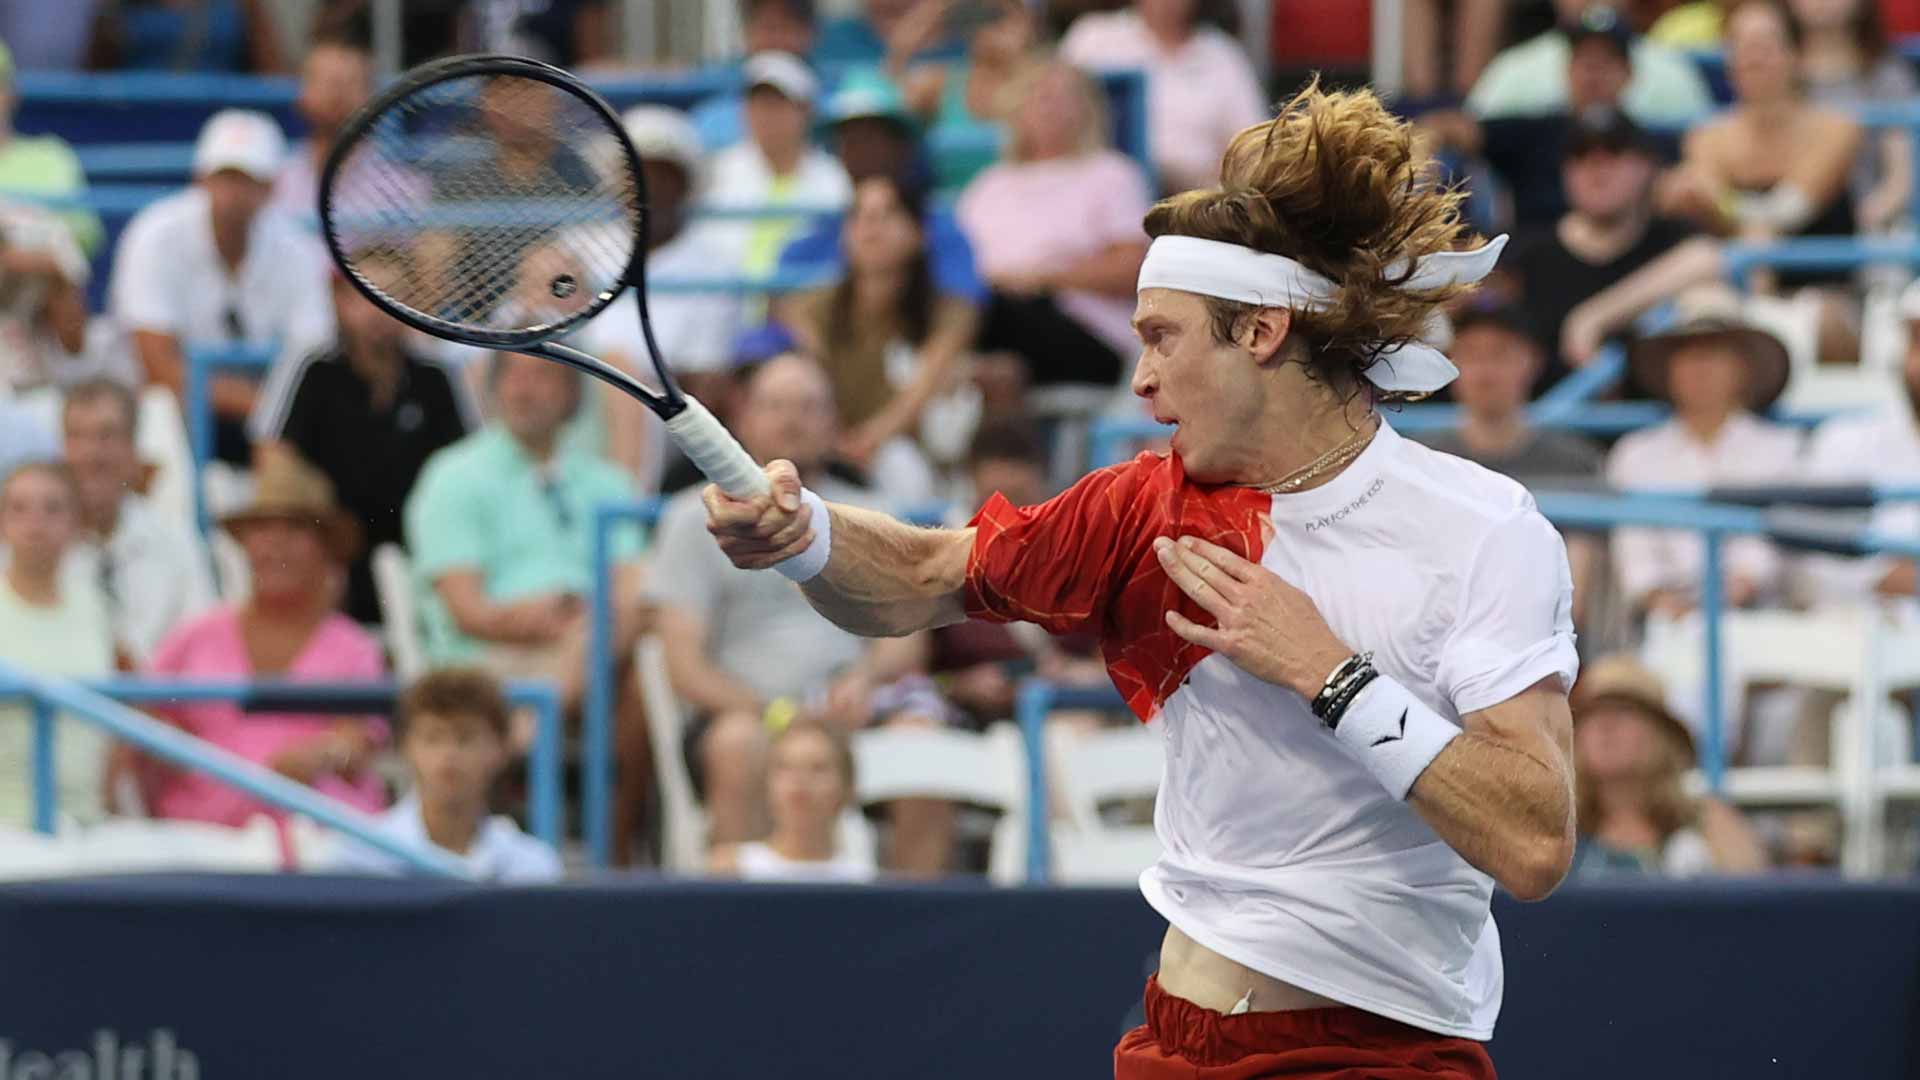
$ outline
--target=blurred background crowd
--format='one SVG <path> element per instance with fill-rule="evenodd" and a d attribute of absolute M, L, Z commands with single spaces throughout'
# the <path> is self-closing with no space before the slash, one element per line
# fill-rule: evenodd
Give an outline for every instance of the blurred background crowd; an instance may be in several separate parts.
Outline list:
<path fill-rule="evenodd" d="M 46 675 L 405 682 L 391 716 L 264 714 L 214 702 L 152 708 L 164 720 L 509 878 L 552 878 L 566 863 L 520 831 L 531 723 L 500 696 L 502 680 L 550 681 L 573 724 L 590 700 L 590 595 L 603 575 L 613 602 L 614 862 L 663 863 L 662 821 L 683 784 L 699 807 L 700 864 L 719 874 L 852 880 L 986 870 L 995 838 L 991 812 L 947 791 L 865 793 L 852 746 L 876 730 L 989 732 L 1013 718 L 1022 679 L 1104 686 L 1095 643 L 972 622 L 901 640 L 859 640 L 822 621 L 781 577 L 733 570 L 705 535 L 696 474 L 638 405 L 555 364 L 444 346 L 388 318 L 334 271 L 314 229 L 318 173 L 344 123 L 397 66 L 460 50 L 521 52 L 603 79 L 641 156 L 651 199 L 651 316 L 667 361 L 759 459 L 787 458 L 826 497 L 959 524 L 993 492 L 1036 503 L 1099 463 L 1088 433 L 1119 422 L 1127 452 L 1155 447 L 1126 385 L 1136 348 L 1129 326 L 1146 209 L 1159 195 L 1213 183 L 1225 143 L 1313 76 L 1390 95 L 1484 234 L 1512 234 L 1497 277 L 1436 330 L 1462 374 L 1439 403 L 1407 407 L 1409 431 L 1542 491 L 1691 491 L 1745 483 L 1920 484 L 1920 292 L 1911 287 L 1919 3 L 1908 0 L 1410 0 L 1387 6 L 1356 0 L 757 0 L 659 5 L 593 0 L 7 0 L 0 21 L 0 660 Z M 1698 686 L 1705 551 L 1688 528 L 1566 529 L 1586 674 L 1575 695 L 1582 877 L 1835 865 L 1845 837 L 1830 807 L 1744 808 L 1703 791 L 1697 769 L 1708 724 Z M 1725 543 L 1718 586 L 1729 610 L 1804 619 L 1842 610 L 1910 626 L 1917 579 L 1912 559 L 1808 554 L 1744 535 Z M 1908 698 L 1857 706 L 1830 688 L 1762 675 L 1730 684 L 1720 751 L 1731 764 L 1829 776 L 1845 710 L 1861 712 L 1885 761 L 1912 762 Z M 142 818 L 240 827 L 280 810 L 66 722 L 56 749 L 62 823 Z M 0 827 L 29 822 L 31 733 L 24 707 L 0 708 Z M 637 372 L 648 364 L 631 300 L 579 330 L 574 344 Z M 1885 246 L 1887 258 L 1755 266 L 1741 253 L 1805 236 Z M 659 513 L 612 532 L 608 573 L 593 565 L 598 508 L 653 498 Z M 1053 714 L 1051 739 L 1089 741 L 1133 722 L 1097 709 Z M 1890 501 L 1870 513 L 1874 530 L 1920 540 L 1920 512 Z M 1104 823 L 1139 828 L 1151 788 L 1099 808 Z M 1913 852 L 1895 844 L 1877 870 L 1910 871 Z M 348 844 L 331 862 L 385 867 Z"/>

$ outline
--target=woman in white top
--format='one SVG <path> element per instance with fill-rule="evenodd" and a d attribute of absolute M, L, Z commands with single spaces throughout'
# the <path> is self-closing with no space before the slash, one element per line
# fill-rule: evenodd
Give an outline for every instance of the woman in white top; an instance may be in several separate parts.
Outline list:
<path fill-rule="evenodd" d="M 37 462 L 18 466 L 0 486 L 0 537 L 9 555 L 4 577 L 0 579 L 0 660 L 35 674 L 88 678 L 107 676 L 114 667 L 111 632 L 103 596 L 60 571 L 65 554 L 79 538 L 79 495 L 71 474 L 63 463 Z M 55 764 L 59 814 L 84 822 L 102 814 L 106 739 L 95 728 L 79 723 L 58 724 L 55 743 Z M 0 709 L 0 825 L 23 827 L 31 822 L 32 779 L 30 768 L 32 738 L 26 708 L 10 703 Z"/>
<path fill-rule="evenodd" d="M 758 881 L 819 882 L 869 882 L 876 873 L 871 853 L 838 850 L 839 817 L 851 801 L 854 788 L 854 763 L 848 740 L 815 720 L 795 719 L 771 742 L 767 769 L 768 801 L 774 828 L 765 840 L 716 847 L 710 854 L 709 867 L 714 873 Z"/>
<path fill-rule="evenodd" d="M 1578 877 L 1599 877 L 1623 872 L 1683 876 L 1711 873 L 1755 873 L 1767 868 L 1768 859 L 1759 839 L 1737 809 L 1711 797 L 1695 799 L 1684 792 L 1683 780 L 1696 759 L 1690 730 L 1669 709 L 1660 679 L 1629 656 L 1617 655 L 1595 662 L 1583 676 L 1573 695 L 1577 826 L 1579 838 L 1572 874 Z"/>

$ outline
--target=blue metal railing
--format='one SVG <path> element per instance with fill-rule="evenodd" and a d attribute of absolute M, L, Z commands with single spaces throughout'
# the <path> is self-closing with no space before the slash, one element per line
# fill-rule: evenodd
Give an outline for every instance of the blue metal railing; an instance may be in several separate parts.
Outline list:
<path fill-rule="evenodd" d="M 446 876 L 465 876 L 462 864 L 448 853 L 414 847 L 380 832 L 374 818 L 259 765 L 128 707 L 122 700 L 168 703 L 221 700 L 334 711 L 381 711 L 399 691 L 393 684 L 242 683 L 120 678 L 85 684 L 37 675 L 0 661 L 0 698 L 25 698 L 29 703 L 33 736 L 31 755 L 34 829 L 47 834 L 54 832 L 57 803 L 55 776 L 56 715 L 62 714 L 104 729 L 109 735 L 176 766 L 205 773 L 273 806 L 305 816 L 352 839 L 398 858 L 411 868 Z M 534 834 L 557 849 L 564 827 L 560 782 L 560 719 L 557 693 L 542 683 L 515 682 L 506 688 L 511 702 L 537 711 L 536 740 L 530 756 L 530 816 Z"/>
<path fill-rule="evenodd" d="M 218 374 L 236 372 L 258 374 L 270 367 L 278 354 L 278 347 L 269 345 L 225 345 L 188 343 L 183 348 L 186 368 L 182 399 L 185 425 L 193 471 L 190 481 L 196 523 L 204 533 L 210 526 L 202 477 L 205 466 L 214 458 L 215 422 L 210 393 L 212 379 Z"/>
<path fill-rule="evenodd" d="M 591 553 L 594 577 L 592 586 L 587 680 L 583 710 L 583 737 L 586 744 L 587 762 L 582 784 L 584 825 L 583 831 L 593 864 L 607 866 L 611 856 L 612 756 L 615 661 L 613 654 L 614 623 L 611 543 L 613 529 L 633 523 L 650 529 L 657 521 L 663 504 L 658 498 L 598 506 L 593 515 Z"/>

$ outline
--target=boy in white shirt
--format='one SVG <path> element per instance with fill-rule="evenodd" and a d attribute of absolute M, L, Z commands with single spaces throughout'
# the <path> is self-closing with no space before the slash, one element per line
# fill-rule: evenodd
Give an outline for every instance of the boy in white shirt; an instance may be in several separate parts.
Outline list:
<path fill-rule="evenodd" d="M 475 668 L 446 668 L 424 675 L 403 694 L 396 710 L 399 747 L 412 778 L 412 791 L 381 818 L 383 834 L 422 847 L 431 844 L 463 858 L 476 880 L 503 883 L 557 882 L 562 876 L 561 858 L 546 844 L 523 833 L 509 817 L 489 814 L 491 793 L 509 758 L 509 706 L 496 680 Z M 347 843 L 337 852 L 331 868 L 348 872 L 399 873 L 404 869 L 396 859 L 360 844 Z"/>

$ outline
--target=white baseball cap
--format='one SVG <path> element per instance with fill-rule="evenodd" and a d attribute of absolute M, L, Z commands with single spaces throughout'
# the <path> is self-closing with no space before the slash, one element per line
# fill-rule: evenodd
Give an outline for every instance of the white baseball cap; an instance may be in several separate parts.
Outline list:
<path fill-rule="evenodd" d="M 622 113 L 622 123 L 640 158 L 669 162 L 681 168 L 688 178 L 691 187 L 697 190 L 703 177 L 703 145 L 698 133 L 686 115 L 674 108 L 655 105 L 637 105 Z"/>
<path fill-rule="evenodd" d="M 778 51 L 768 51 L 754 54 L 744 64 L 745 85 L 747 89 L 765 85 L 773 88 L 792 101 L 806 105 L 812 105 L 818 92 L 818 81 L 805 62 L 792 54 Z"/>
<path fill-rule="evenodd" d="M 266 113 L 253 110 L 227 109 L 215 113 L 202 127 L 196 142 L 193 160 L 193 172 L 196 177 L 203 177 L 227 169 L 237 170 L 257 180 L 270 183 L 277 177 L 286 153 L 285 139 L 277 123 Z"/>

